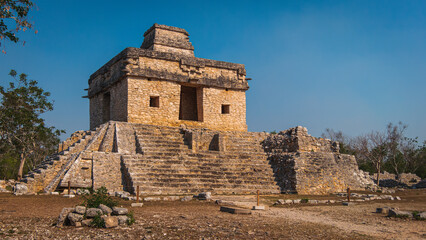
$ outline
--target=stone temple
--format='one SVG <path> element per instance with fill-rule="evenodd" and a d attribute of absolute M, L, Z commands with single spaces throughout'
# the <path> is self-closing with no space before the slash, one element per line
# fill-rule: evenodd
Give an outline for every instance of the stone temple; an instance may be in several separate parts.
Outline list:
<path fill-rule="evenodd" d="M 28 187 L 29 192 L 51 192 L 65 188 L 70 184 L 72 188 L 98 188 L 105 185 L 110 191 L 127 191 L 134 194 L 138 185 L 142 195 L 190 194 L 208 191 L 217 194 L 251 194 L 258 190 L 262 193 L 280 193 L 323 194 L 344 191 L 349 187 L 353 189 L 363 189 L 373 182 L 359 170 L 354 156 L 339 153 L 339 144 L 326 139 L 311 137 L 304 127 L 296 127 L 275 134 L 252 132 L 247 132 L 245 92 L 249 89 L 244 65 L 194 57 L 194 46 L 189 41 L 189 35 L 184 29 L 155 24 L 144 33 L 144 40 L 140 48 L 126 48 L 89 77 L 88 98 L 90 102 L 90 131 L 76 131 L 59 146 L 58 153 L 47 157 L 40 166 L 28 173 L 21 182 Z"/>

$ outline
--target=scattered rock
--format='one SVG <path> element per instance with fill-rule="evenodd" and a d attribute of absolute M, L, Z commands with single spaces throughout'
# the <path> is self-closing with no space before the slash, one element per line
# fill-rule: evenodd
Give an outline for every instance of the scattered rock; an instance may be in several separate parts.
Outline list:
<path fill-rule="evenodd" d="M 390 209 L 389 207 L 383 207 L 381 208 L 376 208 L 376 213 L 381 213 L 388 214 Z"/>
<path fill-rule="evenodd" d="M 99 209 L 101 209 L 103 213 L 104 214 L 106 215 L 110 215 L 113 211 L 112 209 L 107 206 L 103 204 L 100 204 L 99 207 Z"/>
<path fill-rule="evenodd" d="M 412 217 L 412 213 L 407 211 L 402 211 L 395 209 L 389 209 L 388 217 L 397 217 L 408 218 Z"/>
<path fill-rule="evenodd" d="M 301 203 L 301 199 L 294 199 L 293 202 L 294 203 L 296 204 Z"/>
<path fill-rule="evenodd" d="M 76 206 L 75 211 L 75 213 L 81 214 L 85 214 L 86 210 L 86 207 L 82 206 Z"/>
<path fill-rule="evenodd" d="M 67 217 L 69 213 L 74 212 L 75 208 L 63 208 L 58 218 L 56 225 L 57 227 L 61 227 L 65 224 Z"/>
<path fill-rule="evenodd" d="M 251 210 L 245 209 L 236 208 L 232 207 L 226 207 L 222 206 L 221 208 L 220 206 L 220 211 L 225 212 L 236 214 L 251 214 Z"/>
<path fill-rule="evenodd" d="M 68 198 L 73 198 L 76 196 L 73 194 L 66 194 L 64 195 L 63 196 L 63 197 Z"/>
<path fill-rule="evenodd" d="M 125 215 L 120 215 L 122 216 L 117 216 L 119 226 L 120 225 L 126 225 L 128 220 L 128 217 Z"/>
<path fill-rule="evenodd" d="M 83 220 L 83 216 L 82 214 L 74 213 L 69 213 L 68 216 L 68 218 L 70 225 L 75 226 L 77 222 L 81 222 Z"/>
<path fill-rule="evenodd" d="M 59 195 L 59 192 L 52 192 L 49 194 L 54 195 Z"/>
<path fill-rule="evenodd" d="M 400 200 L 402 199 L 398 196 L 394 197 L 397 199 L 395 200 Z"/>
<path fill-rule="evenodd" d="M 113 215 L 126 215 L 128 213 L 128 209 L 127 208 L 113 207 L 112 211 Z"/>
<path fill-rule="evenodd" d="M 101 209 L 97 208 L 88 208 L 86 212 L 86 217 L 91 218 L 98 216 L 96 215 L 101 215 L 103 213 Z"/>
<path fill-rule="evenodd" d="M 118 218 L 115 216 L 102 216 L 102 220 L 103 219 L 105 223 L 105 227 L 107 228 L 111 228 L 119 226 L 118 225 Z"/>
<path fill-rule="evenodd" d="M 131 207 L 142 207 L 143 205 L 143 203 L 133 203 L 132 202 Z"/>
<path fill-rule="evenodd" d="M 180 196 L 167 196 L 162 198 L 164 199 L 162 200 L 167 201 L 175 201 L 180 199 Z"/>
<path fill-rule="evenodd" d="M 284 202 L 287 204 L 293 204 L 293 200 L 289 199 L 286 199 Z"/>
<path fill-rule="evenodd" d="M 181 201 L 189 201 L 193 199 L 193 197 L 191 196 L 186 196 L 182 198 L 181 197 Z"/>
<path fill-rule="evenodd" d="M 211 192 L 203 192 L 199 194 L 198 194 L 197 198 L 200 200 L 211 200 Z"/>
<path fill-rule="evenodd" d="M 159 197 L 146 197 L 145 196 L 144 201 L 148 201 L 146 202 L 151 201 L 161 201 L 161 198 Z"/>
<path fill-rule="evenodd" d="M 86 219 L 81 222 L 82 226 L 91 226 L 92 219 Z"/>
<path fill-rule="evenodd" d="M 25 185 L 27 184 L 19 183 L 14 186 L 14 194 L 17 195 L 22 195 L 28 193 L 28 187 Z"/>

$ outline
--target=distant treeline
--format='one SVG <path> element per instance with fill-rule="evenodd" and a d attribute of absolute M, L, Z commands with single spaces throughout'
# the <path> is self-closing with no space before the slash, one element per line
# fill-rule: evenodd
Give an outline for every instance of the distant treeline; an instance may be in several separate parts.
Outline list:
<path fill-rule="evenodd" d="M 389 123 L 384 131 L 373 131 L 367 134 L 355 137 L 349 137 L 340 131 L 335 131 L 331 129 L 326 129 L 322 136 L 323 138 L 327 138 L 340 143 L 340 153 L 355 155 L 360 169 L 373 173 L 386 171 L 398 175 L 402 173 L 414 173 L 422 178 L 426 178 L 426 141 L 419 143 L 417 138 L 410 138 L 405 136 L 405 132 L 408 126 L 400 122 L 397 124 Z"/>

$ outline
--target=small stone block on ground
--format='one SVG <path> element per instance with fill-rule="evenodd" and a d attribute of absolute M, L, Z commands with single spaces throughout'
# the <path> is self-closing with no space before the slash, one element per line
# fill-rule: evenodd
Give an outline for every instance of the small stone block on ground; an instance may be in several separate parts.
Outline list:
<path fill-rule="evenodd" d="M 133 203 L 132 202 L 131 207 L 142 207 L 143 205 L 143 203 Z"/>
<path fill-rule="evenodd" d="M 342 205 L 345 206 L 351 206 L 356 205 L 352 202 L 342 202 Z"/>
<path fill-rule="evenodd" d="M 252 210 L 266 210 L 266 207 L 261 205 L 262 206 L 254 206 L 253 205 Z"/>
<path fill-rule="evenodd" d="M 73 198 L 76 196 L 73 194 L 66 194 L 64 195 L 63 196 L 63 197 L 68 198 Z"/>
<path fill-rule="evenodd" d="M 251 214 L 251 210 L 247 209 L 236 208 L 232 207 L 227 207 L 221 206 L 219 211 L 226 212 L 234 214 L 245 214 L 247 215 Z"/>

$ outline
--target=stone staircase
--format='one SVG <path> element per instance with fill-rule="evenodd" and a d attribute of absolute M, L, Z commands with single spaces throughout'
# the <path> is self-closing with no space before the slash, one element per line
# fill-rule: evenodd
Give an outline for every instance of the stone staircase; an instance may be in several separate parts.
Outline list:
<path fill-rule="evenodd" d="M 137 140 L 137 154 L 122 155 L 122 163 L 127 181 L 126 190 L 135 192 L 136 186 L 140 186 L 141 193 L 150 195 L 163 194 L 179 194 L 198 193 L 204 191 L 208 191 L 218 194 L 247 194 L 254 193 L 258 190 L 263 193 L 279 193 L 280 191 L 274 179 L 272 170 L 269 164 L 258 139 L 251 133 L 232 132 L 220 133 L 225 135 L 225 151 L 219 151 L 204 149 L 191 149 L 189 140 L 184 138 L 184 134 L 181 129 L 170 127 L 160 127 L 145 125 L 135 125 Z"/>
<path fill-rule="evenodd" d="M 57 174 L 61 175 L 61 173 L 65 172 L 76 158 L 81 151 L 83 151 L 91 139 L 94 132 L 92 131 L 86 131 L 86 133 L 81 135 L 81 138 L 77 140 L 70 146 L 66 149 L 58 153 L 48 156 L 35 168 L 23 176 L 22 182 L 26 183 L 28 189 L 32 192 L 40 192 L 42 191 L 47 192 L 54 191 L 60 180 Z M 68 141 L 69 139 L 65 140 Z"/>

